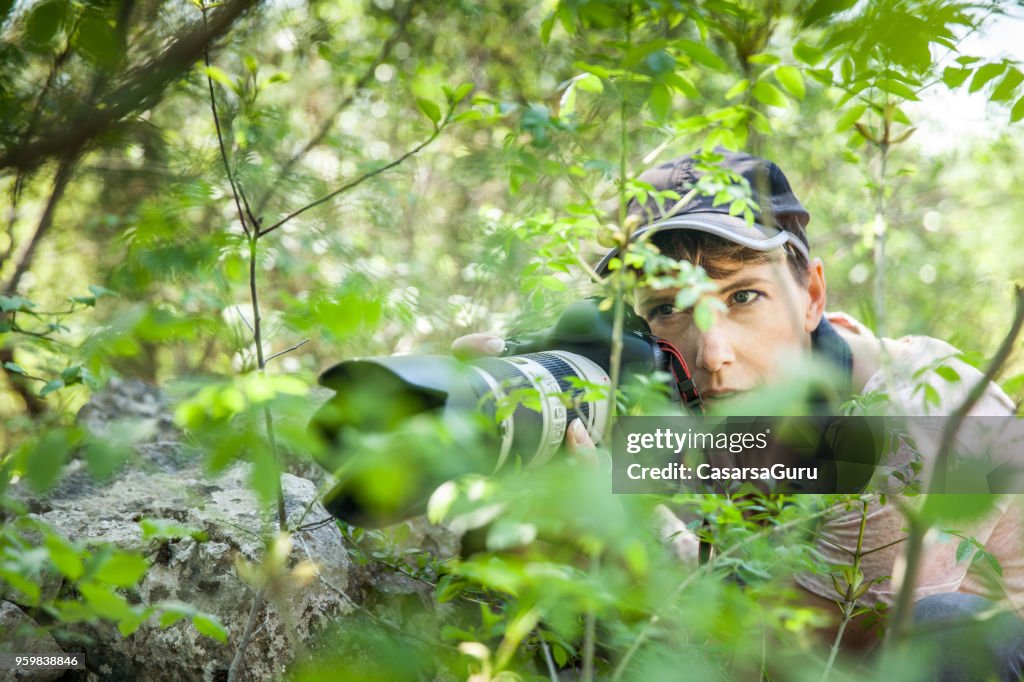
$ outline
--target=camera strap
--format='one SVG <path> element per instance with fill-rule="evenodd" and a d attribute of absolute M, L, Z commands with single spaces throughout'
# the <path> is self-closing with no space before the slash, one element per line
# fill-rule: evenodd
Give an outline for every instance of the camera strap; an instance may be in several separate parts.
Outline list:
<path fill-rule="evenodd" d="M 815 352 L 838 369 L 845 385 L 839 387 L 845 398 L 852 388 L 852 353 L 848 343 L 840 335 L 832 324 L 823 316 L 818 326 L 811 334 L 812 347 Z"/>
<path fill-rule="evenodd" d="M 690 371 L 680 351 L 671 343 L 663 339 L 657 339 L 658 347 L 670 358 L 670 369 L 681 400 L 688 411 L 704 413 L 704 405 Z"/>

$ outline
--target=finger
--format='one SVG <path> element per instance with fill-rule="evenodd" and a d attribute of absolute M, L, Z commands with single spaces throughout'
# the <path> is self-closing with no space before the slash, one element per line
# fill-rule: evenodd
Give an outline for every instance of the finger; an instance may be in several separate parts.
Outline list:
<path fill-rule="evenodd" d="M 579 461 L 587 465 L 596 467 L 598 463 L 598 457 L 596 447 L 581 419 L 577 418 L 572 421 L 567 429 L 565 442 L 568 452 Z"/>
<path fill-rule="evenodd" d="M 475 333 L 460 337 L 452 343 L 452 352 L 458 359 L 469 359 L 499 355 L 504 351 L 505 341 L 497 336 Z"/>

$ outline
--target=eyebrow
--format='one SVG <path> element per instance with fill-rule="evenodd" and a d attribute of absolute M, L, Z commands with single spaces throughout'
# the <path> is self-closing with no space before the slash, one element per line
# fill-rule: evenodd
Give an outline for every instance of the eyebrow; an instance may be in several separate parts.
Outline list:
<path fill-rule="evenodd" d="M 675 296 L 666 292 L 659 292 L 644 300 L 638 301 L 638 305 L 645 316 L 655 307 L 667 303 L 671 303 L 675 301 Z M 768 280 L 758 277 L 744 277 L 723 287 L 716 292 L 719 295 L 726 294 L 753 286 L 767 284 Z"/>
<path fill-rule="evenodd" d="M 727 294 L 734 291 L 743 289 L 757 285 L 763 285 L 769 283 L 768 280 L 758 277 L 747 277 L 735 281 L 726 286 L 719 289 L 717 293 L 722 294 Z"/>

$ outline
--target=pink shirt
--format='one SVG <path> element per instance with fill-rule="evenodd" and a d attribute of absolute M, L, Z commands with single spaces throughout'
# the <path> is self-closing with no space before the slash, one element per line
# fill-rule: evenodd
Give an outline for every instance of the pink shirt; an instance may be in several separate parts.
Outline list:
<path fill-rule="evenodd" d="M 969 556 L 958 562 L 956 558 L 961 539 L 933 528 L 926 537 L 915 589 L 915 600 L 937 593 L 958 591 L 985 596 L 1000 601 L 1008 597 L 1019 608 L 1024 605 L 1024 495 L 998 496 L 992 510 L 978 520 L 953 522 L 948 525 L 977 540 L 1002 565 L 1002 577 L 984 568 L 984 562 L 973 566 Z M 883 392 L 889 396 L 888 413 L 910 416 L 946 416 L 963 402 L 970 389 L 983 377 L 980 371 L 957 358 L 957 350 L 944 342 L 929 337 L 911 336 L 896 340 L 884 339 L 881 343 L 889 365 L 869 378 L 862 393 Z M 886 505 L 874 500 L 869 506 L 862 551 L 897 543 L 862 557 L 861 568 L 866 581 L 890 577 L 872 586 L 859 601 L 866 605 L 894 603 L 904 569 L 904 517 L 896 504 L 915 504 L 915 499 L 891 496 Z M 861 516 L 860 508 L 836 508 L 824 518 L 818 530 L 823 539 L 816 540 L 816 550 L 827 564 L 852 565 L 852 555 L 838 548 L 852 551 L 856 548 Z M 1014 404 L 997 385 L 991 383 L 969 416 L 1007 416 L 1015 413 Z M 803 572 L 795 577 L 798 584 L 813 593 L 828 599 L 839 598 L 830 576 Z M 843 314 L 828 314 L 829 320 L 861 335 L 874 336 L 860 324 Z M 957 446 L 970 449 L 972 421 L 958 431 Z M 955 383 L 928 369 L 948 365 L 961 379 Z M 913 456 L 908 448 L 900 447 L 895 455 L 896 465 L 904 464 Z M 932 386 L 932 403 L 927 402 L 923 383 Z M 930 472 L 925 461 L 925 476 Z"/>

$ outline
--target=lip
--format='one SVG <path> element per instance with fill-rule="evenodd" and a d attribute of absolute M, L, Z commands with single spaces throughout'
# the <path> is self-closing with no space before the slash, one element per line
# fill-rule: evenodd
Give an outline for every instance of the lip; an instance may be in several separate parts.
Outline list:
<path fill-rule="evenodd" d="M 706 399 L 718 400 L 722 400 L 739 395 L 745 392 L 745 391 L 737 389 L 717 389 L 715 390 L 711 390 L 701 393 L 701 396 Z"/>

